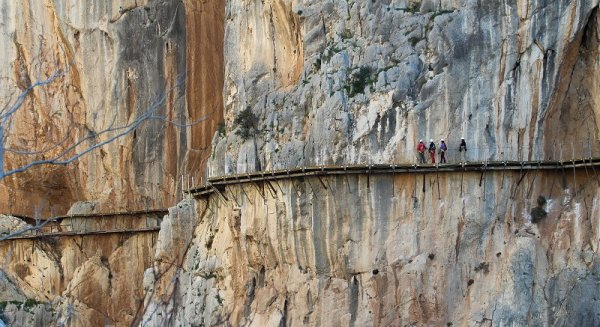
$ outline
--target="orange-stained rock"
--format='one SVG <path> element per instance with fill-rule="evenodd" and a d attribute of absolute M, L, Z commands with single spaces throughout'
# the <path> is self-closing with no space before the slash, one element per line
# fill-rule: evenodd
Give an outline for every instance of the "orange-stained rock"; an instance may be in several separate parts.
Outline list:
<path fill-rule="evenodd" d="M 160 2 L 134 1 L 73 5 L 52 2 L 47 5 L 40 1 L 21 0 L 2 4 L 4 33 L 0 37 L 1 52 L 6 63 L 0 66 L 2 107 L 14 103 L 19 93 L 32 83 L 45 80 L 59 71 L 59 76 L 30 93 L 12 120 L 6 146 L 15 151 L 49 151 L 31 156 L 25 156 L 11 151 L 6 158 L 7 169 L 18 167 L 34 160 L 53 158 L 67 149 L 78 139 L 116 127 L 126 126 L 151 109 L 155 119 L 145 121 L 137 129 L 99 149 L 95 150 L 66 166 L 42 166 L 0 180 L 0 212 L 48 216 L 52 214 L 64 214 L 75 201 L 90 200 L 98 202 L 97 211 L 130 210 L 167 207 L 181 200 L 181 189 L 201 179 L 214 132 L 222 118 L 223 44 L 224 1 L 197 2 L 188 1 L 183 4 L 175 1 Z M 113 131 L 91 139 L 67 152 L 65 158 L 86 150 L 95 141 L 100 142 L 116 135 Z"/>

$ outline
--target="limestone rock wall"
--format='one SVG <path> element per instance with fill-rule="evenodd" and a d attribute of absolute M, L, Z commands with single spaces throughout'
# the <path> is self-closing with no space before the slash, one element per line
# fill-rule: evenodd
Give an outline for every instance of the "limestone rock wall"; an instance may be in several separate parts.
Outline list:
<path fill-rule="evenodd" d="M 24 87 L 62 71 L 49 85 L 34 90 L 9 126 L 7 166 L 24 162 L 19 151 L 48 149 L 47 157 L 64 151 L 64 144 L 107 128 L 130 123 L 152 107 L 159 119 L 144 123 L 139 129 L 66 167 L 43 167 L 1 181 L 0 209 L 24 213 L 65 212 L 74 201 L 95 201 L 95 211 L 164 207 L 179 200 L 181 174 L 195 172 L 198 181 L 210 149 L 209 176 L 308 165 L 414 161 L 414 147 L 418 139 L 445 138 L 454 150 L 461 135 L 468 138 L 471 159 L 561 159 L 600 153 L 598 59 L 600 42 L 598 0 L 562 1 L 386 0 L 368 1 L 330 0 L 198 1 L 140 0 L 87 2 L 0 0 L 0 52 L 8 65 L 0 65 L 2 103 L 13 103 Z M 336 326 L 341 325 L 598 325 L 600 188 L 595 170 L 535 173 L 500 172 L 328 177 L 229 187 L 205 200 L 179 202 L 162 223 L 156 245 L 150 236 L 104 236 L 42 241 L 17 241 L 0 245 L 0 258 L 4 258 L 2 296 L 13 324 L 45 324 L 49 317 L 59 325 L 143 324 L 148 325 Z M 531 226 L 528 214 L 539 194 L 548 198 L 548 218 Z M 243 127 L 235 118 L 248 109 L 257 118 Z M 244 140 L 237 132 L 247 127 L 251 136 Z M 10 229 L 21 223 L 10 221 L 2 229 Z M 190 126 L 180 129 L 165 120 Z M 225 129 L 214 133 L 222 118 Z"/>
<path fill-rule="evenodd" d="M 415 162 L 414 149 L 419 139 L 447 139 L 450 149 L 457 149 L 460 137 L 468 138 L 472 159 L 568 159 L 599 152 L 597 60 L 598 54 L 598 1 L 482 1 L 457 0 L 313 1 L 266 0 L 262 1 L 229 1 L 226 10 L 225 46 L 226 72 L 224 95 L 227 132 L 216 137 L 209 171 L 210 175 L 319 164 Z M 234 133 L 243 128 L 234 118 L 249 107 L 257 118 L 254 135 L 245 140 Z"/>
<path fill-rule="evenodd" d="M 12 326 L 97 326 L 105 325 L 128 326 L 133 322 L 143 304 L 143 273 L 152 263 L 156 234 L 148 233 L 135 235 L 117 234 L 97 236 L 54 238 L 31 240 L 17 240 L 0 243 L 0 256 L 2 260 L 2 275 L 0 279 L 0 305 L 3 321 Z"/>
<path fill-rule="evenodd" d="M 598 300 L 600 267 L 597 254 L 600 236 L 600 186 L 592 171 L 578 170 L 574 172 L 531 172 L 524 175 L 518 172 L 417 174 L 310 177 L 295 180 L 227 187 L 206 199 L 180 205 L 187 214 L 170 215 L 162 224 L 169 227 L 160 232 L 154 266 L 145 274 L 146 300 L 144 320 L 148 325 L 321 326 L 442 326 L 570 325 L 593 326 L 600 323 Z M 531 223 L 529 213 L 539 195 L 546 197 L 548 217 L 536 225 Z M 177 268 L 160 264 L 166 253 L 175 260 Z M 192 236 L 174 232 L 186 229 L 196 225 Z"/>
<path fill-rule="evenodd" d="M 222 116 L 223 53 L 222 48 L 224 2 L 169 1 L 155 0 L 85 2 L 67 1 L 1 1 L 0 49 L 4 63 L 0 67 L 2 109 L 15 102 L 22 91 L 33 83 L 46 80 L 55 73 L 59 75 L 48 84 L 36 88 L 25 99 L 22 107 L 8 125 L 6 168 L 13 168 L 35 159 L 49 159 L 66 150 L 77 140 L 90 136 L 88 140 L 67 153 L 67 157 L 88 148 L 94 142 L 101 142 L 124 131 L 118 128 L 135 122 L 149 112 L 153 118 L 144 122 L 133 132 L 83 157 L 67 167 L 45 166 L 2 180 L 0 187 L 0 210 L 23 214 L 64 214 L 72 203 L 81 200 L 93 200 L 99 203 L 98 211 L 147 209 L 174 205 L 180 198 L 181 176 L 195 174 L 196 180 L 200 178 L 214 132 Z M 23 156 L 22 151 L 46 153 Z M 114 132 L 98 134 L 110 128 L 118 129 Z M 29 201 L 14 201 L 26 195 Z"/>

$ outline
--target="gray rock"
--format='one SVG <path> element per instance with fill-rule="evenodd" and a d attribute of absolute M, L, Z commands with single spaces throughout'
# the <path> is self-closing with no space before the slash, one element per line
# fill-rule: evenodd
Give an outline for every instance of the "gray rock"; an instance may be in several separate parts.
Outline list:
<path fill-rule="evenodd" d="M 289 28 L 301 35 L 303 58 L 298 58 L 289 46 L 274 62 L 244 50 L 255 46 L 249 41 L 228 44 L 226 74 L 234 80 L 225 86 L 224 97 L 232 99 L 225 112 L 234 112 L 246 104 L 260 103 L 252 108 L 263 119 L 273 113 L 279 113 L 278 130 L 262 129 L 256 141 L 257 163 L 253 167 L 284 167 L 297 161 L 288 161 L 288 152 L 270 153 L 267 166 L 263 154 L 273 141 L 294 153 L 303 153 L 303 164 L 344 162 L 357 163 L 363 158 L 375 156 L 382 162 L 414 162 L 413 148 L 418 139 L 445 138 L 451 148 L 456 147 L 461 136 L 469 135 L 470 160 L 489 158 L 511 160 L 547 158 L 553 156 L 548 150 L 562 130 L 545 127 L 556 123 L 553 111 L 560 110 L 560 100 L 565 88 L 562 81 L 568 81 L 581 36 L 598 1 L 588 0 L 575 4 L 566 1 L 529 3 L 525 5 L 504 1 L 487 2 L 426 0 L 422 1 L 330 2 L 302 1 L 293 4 L 302 10 L 298 25 L 290 25 L 290 20 L 278 20 L 269 26 L 270 1 L 255 5 L 256 12 L 265 17 L 248 22 L 253 29 L 265 30 L 277 42 Z M 372 112 L 384 112 L 395 106 L 402 109 L 405 118 L 403 127 L 376 145 L 361 138 L 382 128 L 381 124 L 369 125 L 372 132 L 365 133 L 358 123 L 368 106 Z M 215 147 L 216 152 L 225 151 L 239 164 L 249 152 L 243 142 L 230 138 L 219 141 L 228 145 Z M 301 77 L 291 84 L 283 85 L 272 69 L 301 69 Z M 249 26 L 241 20 L 228 21 L 227 38 L 238 40 Z M 374 71 L 356 86 L 352 77 L 362 67 L 370 67 Z M 346 128 L 322 128 L 337 124 L 336 117 L 347 114 L 350 122 Z M 591 124 L 582 133 L 595 134 L 599 127 Z M 281 8 L 293 17 L 298 14 L 285 3 Z M 238 17 L 237 7 L 230 7 L 228 15 Z M 560 124 L 574 128 L 581 124 L 571 121 Z M 265 99 L 280 98 L 282 103 L 273 104 Z M 244 170 L 251 166 L 238 164 L 236 168 Z M 563 136 L 579 143 L 575 136 Z M 209 166 L 219 166 L 218 162 L 210 161 Z M 211 168 L 211 174 L 223 171 Z M 567 17 L 564 12 L 574 13 Z"/>
<path fill-rule="evenodd" d="M 77 215 L 92 214 L 96 211 L 95 210 L 96 203 L 91 201 L 80 201 L 73 203 L 73 204 L 67 213 L 67 215 Z"/>

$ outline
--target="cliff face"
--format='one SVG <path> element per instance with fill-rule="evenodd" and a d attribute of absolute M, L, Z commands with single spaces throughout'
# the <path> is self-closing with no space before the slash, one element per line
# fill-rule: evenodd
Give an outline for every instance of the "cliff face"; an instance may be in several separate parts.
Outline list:
<path fill-rule="evenodd" d="M 159 262 L 167 257 L 182 265 L 178 268 L 156 265 L 147 271 L 145 322 L 155 326 L 174 325 L 294 326 L 407 326 L 437 326 L 452 324 L 456 326 L 567 325 L 595 326 L 599 324 L 600 263 L 598 253 L 600 234 L 600 188 L 597 177 L 578 170 L 564 175 L 554 172 L 533 172 L 524 175 L 519 172 L 456 173 L 309 177 L 294 180 L 232 186 L 198 202 L 182 204 L 188 214 L 169 217 L 163 225 L 171 227 L 160 231 L 155 260 Z M 531 225 L 529 213 L 539 195 L 546 197 L 548 216 L 537 225 Z M 196 225 L 193 235 L 181 236 L 178 230 L 187 230 Z"/>
<path fill-rule="evenodd" d="M 461 135 L 469 142 L 468 159 L 568 159 L 600 153 L 599 107 L 600 18 L 597 0 L 565 1 L 384 0 L 380 1 L 309 0 L 217 1 L 131 1 L 86 4 L 86 9 L 60 1 L 2 1 L 1 50 L 10 65 L 0 65 L 0 74 L 11 90 L 20 90 L 62 68 L 66 72 L 47 87 L 36 89 L 12 123 L 8 143 L 15 149 L 40 149 L 74 139 L 112 125 L 131 123 L 165 93 L 165 103 L 157 107 L 156 115 L 192 126 L 182 130 L 159 119 L 66 167 L 44 167 L 2 181 L 0 206 L 5 210 L 31 212 L 33 204 L 49 203 L 39 210 L 65 210 L 72 200 L 97 200 L 97 211 L 165 206 L 176 201 L 181 173 L 201 173 L 210 149 L 209 176 L 309 165 L 413 162 L 416 140 L 446 138 L 453 154 Z M 7 258 L 0 281 L 1 297 L 12 323 L 45 325 L 49 320 L 70 325 L 102 324 L 279 326 L 446 325 L 471 326 L 541 325 L 600 325 L 599 294 L 600 187 L 596 170 L 577 169 L 572 171 L 412 174 L 315 177 L 230 186 L 204 199 L 181 201 L 163 222 L 158 238 L 128 237 L 66 239 L 56 242 L 13 241 L 0 246 L 0 256 Z M 532 225 L 530 213 L 539 195 L 546 197 L 548 217 Z M 221 116 L 226 128 L 214 134 Z M 11 100 L 17 95 L 2 89 L 3 97 Z M 13 163 L 21 160 L 15 152 L 8 154 Z M 242 111 L 252 119 L 236 121 Z"/>
<path fill-rule="evenodd" d="M 591 149 L 598 152 L 597 60 L 598 52 L 598 1 L 448 1 L 444 0 L 344 1 L 300 1 L 268 0 L 247 2 L 230 1 L 226 9 L 226 76 L 224 92 L 227 135 L 216 140 L 209 171 L 210 175 L 317 164 L 370 162 L 381 163 L 414 161 L 414 148 L 419 139 L 446 139 L 451 148 L 456 147 L 461 136 L 466 137 L 472 149 L 471 158 L 513 159 L 570 158 L 573 152 L 579 157 Z M 256 134 L 246 141 L 232 132 L 242 129 L 233 119 L 249 107 L 257 117 Z"/>
<path fill-rule="evenodd" d="M 20 92 L 33 83 L 47 79 L 54 73 L 60 74 L 47 85 L 35 88 L 11 122 L 6 143 L 11 152 L 6 155 L 7 169 L 37 159 L 47 159 L 57 155 L 82 138 L 133 123 L 140 117 L 151 112 L 155 119 L 147 120 L 135 131 L 83 157 L 67 167 L 45 166 L 2 180 L 0 187 L 0 210 L 31 215 L 35 212 L 64 214 L 73 202 L 81 200 L 97 201 L 101 211 L 163 207 L 176 203 L 182 174 L 201 176 L 203 163 L 209 153 L 210 141 L 222 114 L 222 71 L 223 2 L 169 1 L 156 0 L 86 3 L 23 1 L 0 1 L 2 20 L 0 43 L 5 64 L 0 66 L 3 106 L 14 103 Z M 73 155 L 124 130 L 94 136 L 67 153 Z M 24 156 L 18 153 L 24 151 L 35 152 L 50 149 L 43 155 Z M 29 201 L 13 201 L 26 195 Z"/>
<path fill-rule="evenodd" d="M 135 235 L 119 234 L 96 236 L 39 239 L 4 242 L 0 246 L 0 254 L 3 259 L 2 272 L 0 280 L 0 303 L 3 321 L 10 326 L 93 326 L 111 325 L 124 326 L 131 324 L 142 305 L 144 296 L 142 276 L 146 268 L 151 267 L 156 235 L 148 233 Z"/>
<path fill-rule="evenodd" d="M 596 172 L 579 170 L 571 172 L 539 172 L 526 175 L 511 172 L 315 178 L 227 187 L 211 197 L 186 205 L 189 219 L 171 219 L 172 228 L 186 229 L 195 224 L 194 234 L 174 240 L 169 233 L 160 233 L 156 261 L 168 253 L 178 253 L 179 270 L 154 267 L 147 272 L 145 321 L 154 325 L 177 324 L 265 326 L 416 325 L 502 326 L 507 325 L 595 325 L 600 323 L 597 294 L 599 282 L 598 241 L 600 191 Z M 211 176 L 309 165 L 414 162 L 414 147 L 419 139 L 447 139 L 452 152 L 463 135 L 469 143 L 468 159 L 516 160 L 567 159 L 599 153 L 597 60 L 599 53 L 598 1 L 298 1 L 270 0 L 243 2 L 229 1 L 226 7 L 224 93 L 226 132 L 215 136 L 209 170 Z M 530 213 L 539 194 L 548 199 L 546 219 L 532 225 Z M 242 114 L 256 117 L 254 121 L 236 119 Z"/>

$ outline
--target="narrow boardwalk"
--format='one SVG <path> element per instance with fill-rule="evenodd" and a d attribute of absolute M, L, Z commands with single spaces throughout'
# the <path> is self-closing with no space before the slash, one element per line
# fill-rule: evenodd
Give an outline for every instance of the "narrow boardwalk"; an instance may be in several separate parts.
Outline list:
<path fill-rule="evenodd" d="M 322 166 L 302 167 L 290 169 L 238 174 L 209 178 L 205 185 L 187 190 L 186 193 L 197 198 L 206 197 L 214 193 L 219 193 L 225 186 L 240 184 L 300 178 L 314 176 L 319 177 L 331 175 L 409 174 L 463 172 L 510 171 L 551 170 L 562 171 L 572 169 L 591 168 L 596 175 L 596 167 L 600 168 L 600 157 L 585 159 L 581 159 L 562 162 L 558 161 L 479 161 L 438 165 L 426 164 L 419 165 L 413 164 L 387 164 Z M 159 231 L 162 217 L 169 212 L 166 208 L 141 211 L 68 215 L 54 217 L 39 221 L 29 217 L 15 215 L 34 227 L 8 235 L 0 236 L 0 242 L 21 239 L 38 239 L 50 237 L 67 237 L 93 235 L 103 235 L 125 233 L 131 234 L 140 233 L 155 233 Z"/>
<path fill-rule="evenodd" d="M 557 161 L 474 161 L 470 162 L 434 165 L 430 164 L 379 164 L 365 165 L 321 166 L 303 167 L 283 170 L 265 171 L 209 178 L 205 185 L 188 190 L 187 193 L 195 197 L 207 196 L 228 185 L 299 178 L 311 176 L 343 175 L 360 174 L 406 174 L 435 172 L 439 173 L 472 171 L 476 172 L 495 171 L 503 171 L 558 170 L 589 168 L 595 171 L 595 167 L 600 167 L 600 157 L 581 159 L 561 162 Z"/>
<path fill-rule="evenodd" d="M 159 232 L 160 228 L 160 224 L 164 215 L 168 214 L 168 209 L 154 209 L 150 210 L 125 212 L 103 213 L 80 214 L 57 216 L 41 220 L 37 220 L 31 217 L 17 215 L 13 215 L 32 226 L 21 231 L 15 231 L 10 234 L 0 236 L 0 242 L 5 241 L 21 239 L 33 239 L 53 237 L 67 237 L 93 235 L 124 234 L 147 233 Z"/>
<path fill-rule="evenodd" d="M 36 239 L 52 237 L 85 236 L 92 235 L 115 234 L 130 234 L 143 233 L 156 232 L 160 231 L 160 227 L 150 227 L 148 228 L 122 229 L 108 230 L 86 231 L 74 231 L 52 232 L 34 232 L 33 234 L 29 233 L 12 236 L 5 239 L 0 240 L 1 241 L 13 240 L 18 239 Z"/>

